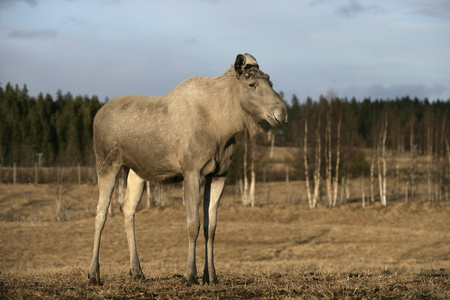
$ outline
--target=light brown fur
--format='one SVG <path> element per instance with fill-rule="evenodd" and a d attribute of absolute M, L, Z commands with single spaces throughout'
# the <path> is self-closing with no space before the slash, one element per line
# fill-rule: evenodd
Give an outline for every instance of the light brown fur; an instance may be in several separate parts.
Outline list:
<path fill-rule="evenodd" d="M 100 283 L 98 256 L 101 234 L 106 218 L 106 213 L 117 174 L 123 164 L 130 168 L 128 195 L 122 207 L 130 252 L 130 273 L 137 278 L 143 277 L 137 254 L 134 235 L 134 214 L 141 197 L 145 180 L 164 182 L 184 180 L 184 197 L 186 208 L 189 243 L 189 251 L 185 277 L 188 284 L 196 283 L 195 248 L 200 223 L 198 213 L 200 181 L 202 177 L 206 179 L 204 202 L 205 215 L 204 232 L 207 243 L 204 282 L 217 282 L 213 261 L 212 252 L 216 223 L 217 208 L 223 190 L 226 174 L 230 166 L 235 143 L 234 136 L 245 128 L 249 129 L 251 136 L 257 134 L 260 129 L 259 122 L 266 122 L 273 126 L 287 121 L 287 109 L 282 99 L 272 88 L 269 76 L 260 71 L 257 63 L 253 56 L 245 54 L 237 56 L 235 64 L 222 75 L 215 77 L 192 77 L 184 81 L 163 97 L 139 96 L 124 96 L 113 99 L 100 110 L 94 120 L 94 149 L 96 154 L 100 196 L 97 211 L 93 257 L 89 273 L 90 282 L 96 284 Z"/>

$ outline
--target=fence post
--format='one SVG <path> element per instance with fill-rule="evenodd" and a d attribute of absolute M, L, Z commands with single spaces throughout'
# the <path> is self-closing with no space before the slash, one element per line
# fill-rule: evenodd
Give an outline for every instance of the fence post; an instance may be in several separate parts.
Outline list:
<path fill-rule="evenodd" d="M 81 174 L 80 165 L 78 162 L 78 184 L 81 184 Z"/>
<path fill-rule="evenodd" d="M 37 186 L 38 182 L 38 165 L 39 164 L 35 163 L 35 183 Z"/>
<path fill-rule="evenodd" d="M 16 184 L 16 173 L 17 175 L 16 170 L 16 163 L 13 163 L 13 184 Z"/>

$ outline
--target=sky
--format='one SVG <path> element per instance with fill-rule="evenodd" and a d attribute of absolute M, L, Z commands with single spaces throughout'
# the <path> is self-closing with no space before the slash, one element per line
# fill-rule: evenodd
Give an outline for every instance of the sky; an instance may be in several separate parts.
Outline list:
<path fill-rule="evenodd" d="M 125 94 L 162 96 L 189 76 L 217 76 L 225 72 L 239 53 L 250 53 L 258 60 L 261 70 L 270 75 L 276 91 L 283 91 L 287 102 L 295 94 L 302 103 L 308 96 L 315 100 L 331 91 L 341 97 L 361 99 L 394 99 L 401 96 L 446 100 L 450 100 L 450 0 L 279 0 L 275 1 L 261 0 L 146 0 L 0 0 L 0 84 L 3 88 L 8 82 L 21 86 L 27 85 L 30 96 L 37 96 L 40 92 L 56 95 L 57 90 L 74 95 L 98 96 L 101 101 Z"/>

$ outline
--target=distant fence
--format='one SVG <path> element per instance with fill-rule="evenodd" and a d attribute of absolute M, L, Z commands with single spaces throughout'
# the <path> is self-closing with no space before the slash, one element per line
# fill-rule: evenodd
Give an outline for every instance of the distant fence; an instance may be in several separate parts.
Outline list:
<path fill-rule="evenodd" d="M 96 172 L 94 167 L 84 166 L 62 167 L 58 166 L 54 167 L 39 167 L 37 164 L 33 167 L 21 167 L 14 165 L 11 167 L 0 167 L 0 183 L 32 183 L 36 184 L 47 183 L 96 183 Z"/>
<path fill-rule="evenodd" d="M 96 183 L 97 181 L 95 167 L 91 166 L 83 166 L 61 167 L 57 166 L 53 167 L 39 167 L 37 163 L 35 166 L 29 167 L 16 166 L 0 167 L 0 183 L 32 183 L 36 184 L 53 183 L 59 183 L 63 182 L 68 183 Z M 301 177 L 298 171 L 291 165 L 281 163 L 279 164 L 269 164 L 257 170 L 256 175 L 256 181 L 258 182 L 291 181 L 300 180 Z"/>

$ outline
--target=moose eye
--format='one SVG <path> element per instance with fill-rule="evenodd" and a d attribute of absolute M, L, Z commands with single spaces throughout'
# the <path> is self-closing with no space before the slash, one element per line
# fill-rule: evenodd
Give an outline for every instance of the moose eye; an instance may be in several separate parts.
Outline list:
<path fill-rule="evenodd" d="M 250 78 L 250 74 L 248 73 L 246 73 L 245 76 L 246 79 Z"/>

